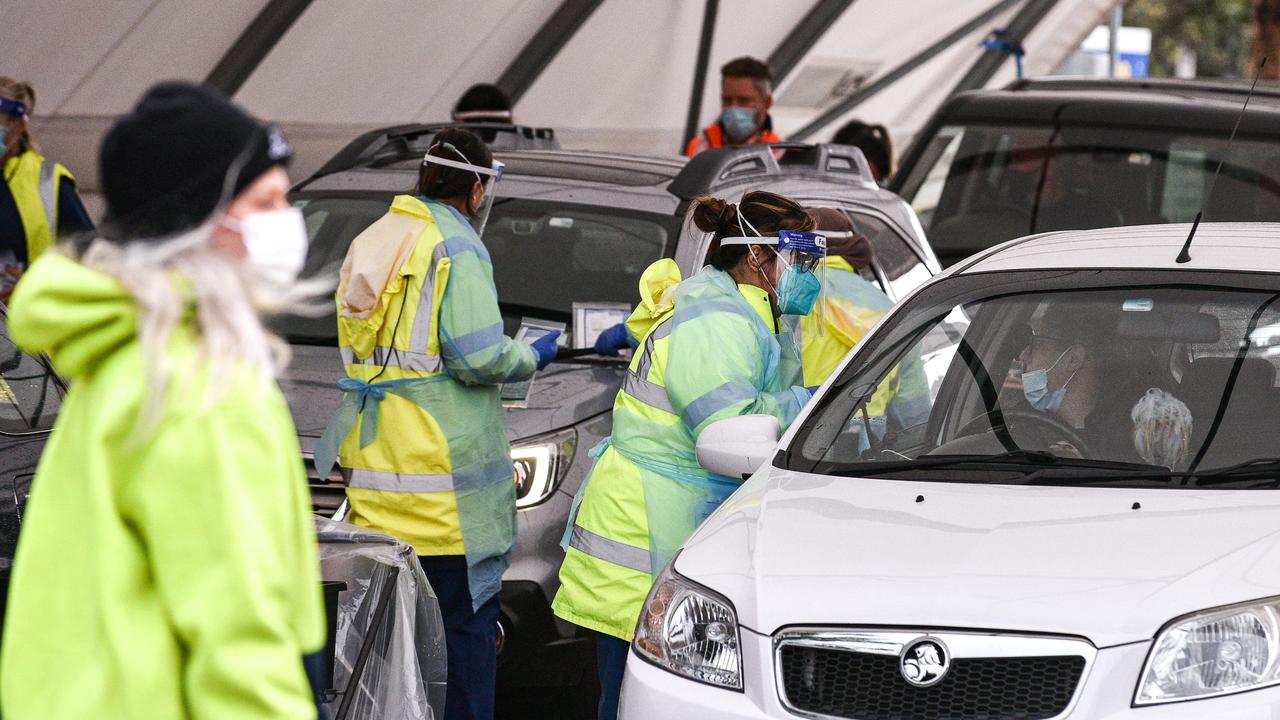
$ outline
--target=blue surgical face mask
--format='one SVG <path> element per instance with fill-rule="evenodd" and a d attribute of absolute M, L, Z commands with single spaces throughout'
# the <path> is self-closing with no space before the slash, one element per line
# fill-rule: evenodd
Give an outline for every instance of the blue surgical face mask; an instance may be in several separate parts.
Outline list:
<path fill-rule="evenodd" d="M 788 265 L 781 275 L 777 288 L 777 303 L 779 314 L 805 316 L 812 311 L 821 291 L 821 281 L 811 272 L 802 272 L 793 265 Z"/>
<path fill-rule="evenodd" d="M 723 109 L 720 118 L 720 123 L 730 139 L 736 142 L 741 142 L 749 138 L 757 130 L 755 112 L 748 108 L 730 107 Z"/>
<path fill-rule="evenodd" d="M 1049 391 L 1049 373 L 1071 349 L 1067 348 L 1050 367 L 1022 373 L 1021 377 L 1022 381 L 1024 397 L 1034 409 L 1044 412 L 1056 412 L 1064 399 L 1066 387 L 1074 377 L 1074 373 L 1063 386 L 1053 391 Z"/>

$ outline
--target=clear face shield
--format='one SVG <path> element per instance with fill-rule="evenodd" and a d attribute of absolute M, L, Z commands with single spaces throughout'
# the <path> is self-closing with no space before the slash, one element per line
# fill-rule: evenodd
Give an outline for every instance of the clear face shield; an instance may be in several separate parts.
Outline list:
<path fill-rule="evenodd" d="M 470 221 L 477 234 L 482 236 L 494 200 L 496 183 L 501 180 L 505 167 L 502 162 L 495 160 L 489 168 L 472 164 L 452 143 L 436 143 L 431 146 L 423 159 L 423 165 L 434 164 L 473 172 L 482 187 L 482 198 L 478 207 L 476 207 Z M 432 151 L 441 147 L 456 154 L 460 160 L 430 155 Z"/>
<path fill-rule="evenodd" d="M 819 333 L 823 332 L 823 309 L 826 297 L 826 265 L 827 241 L 823 234 L 815 232 L 781 230 L 775 238 L 763 236 L 739 213 L 739 222 L 743 236 L 722 238 L 721 245 L 767 245 L 778 257 L 784 267 L 774 290 L 777 300 L 777 311 L 783 315 L 805 316 L 817 311 Z M 744 228 L 749 228 L 754 235 L 748 235 Z"/>

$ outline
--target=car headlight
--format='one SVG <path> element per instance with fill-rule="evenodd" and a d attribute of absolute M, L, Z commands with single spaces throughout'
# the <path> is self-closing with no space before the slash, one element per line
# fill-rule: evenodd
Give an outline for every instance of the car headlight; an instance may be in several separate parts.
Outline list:
<path fill-rule="evenodd" d="M 1280 683 L 1280 597 L 1246 604 L 1206 611 L 1175 620 L 1159 634 L 1148 657 L 1134 702 L 1136 706 L 1197 699 L 1256 689 Z"/>
<path fill-rule="evenodd" d="M 566 474 L 576 448 L 576 431 L 570 430 L 528 439 L 512 447 L 511 454 L 516 492 L 516 506 L 520 509 L 536 506 L 550 497 Z"/>
<path fill-rule="evenodd" d="M 743 687 L 741 649 L 736 614 L 730 601 L 717 593 L 678 575 L 672 569 L 673 561 L 658 577 L 641 611 L 633 646 L 641 657 L 669 671 L 703 683 L 741 691 Z"/>

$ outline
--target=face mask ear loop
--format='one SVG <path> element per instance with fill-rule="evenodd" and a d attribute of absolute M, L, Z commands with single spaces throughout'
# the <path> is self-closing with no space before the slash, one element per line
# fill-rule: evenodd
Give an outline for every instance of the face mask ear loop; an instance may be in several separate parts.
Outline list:
<path fill-rule="evenodd" d="M 773 293 L 776 298 L 778 293 L 776 288 L 764 270 L 761 262 L 757 256 L 753 246 L 749 245 L 748 248 L 752 258 L 756 261 L 757 267 L 757 271 Z"/>

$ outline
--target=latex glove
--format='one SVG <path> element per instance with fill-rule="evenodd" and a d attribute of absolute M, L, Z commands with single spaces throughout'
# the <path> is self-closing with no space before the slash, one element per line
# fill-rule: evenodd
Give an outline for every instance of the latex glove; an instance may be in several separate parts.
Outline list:
<path fill-rule="evenodd" d="M 559 350 L 557 343 L 558 338 L 561 334 L 558 330 L 542 336 L 530 344 L 537 355 L 537 369 L 542 370 L 556 358 Z"/>
<path fill-rule="evenodd" d="M 820 385 L 813 386 L 805 386 L 805 391 L 806 389 L 809 393 L 811 399 L 820 388 Z"/>
<path fill-rule="evenodd" d="M 594 344 L 594 350 L 597 354 L 609 356 L 618 356 L 620 349 L 631 346 L 629 330 L 625 323 L 619 323 L 601 332 Z"/>

